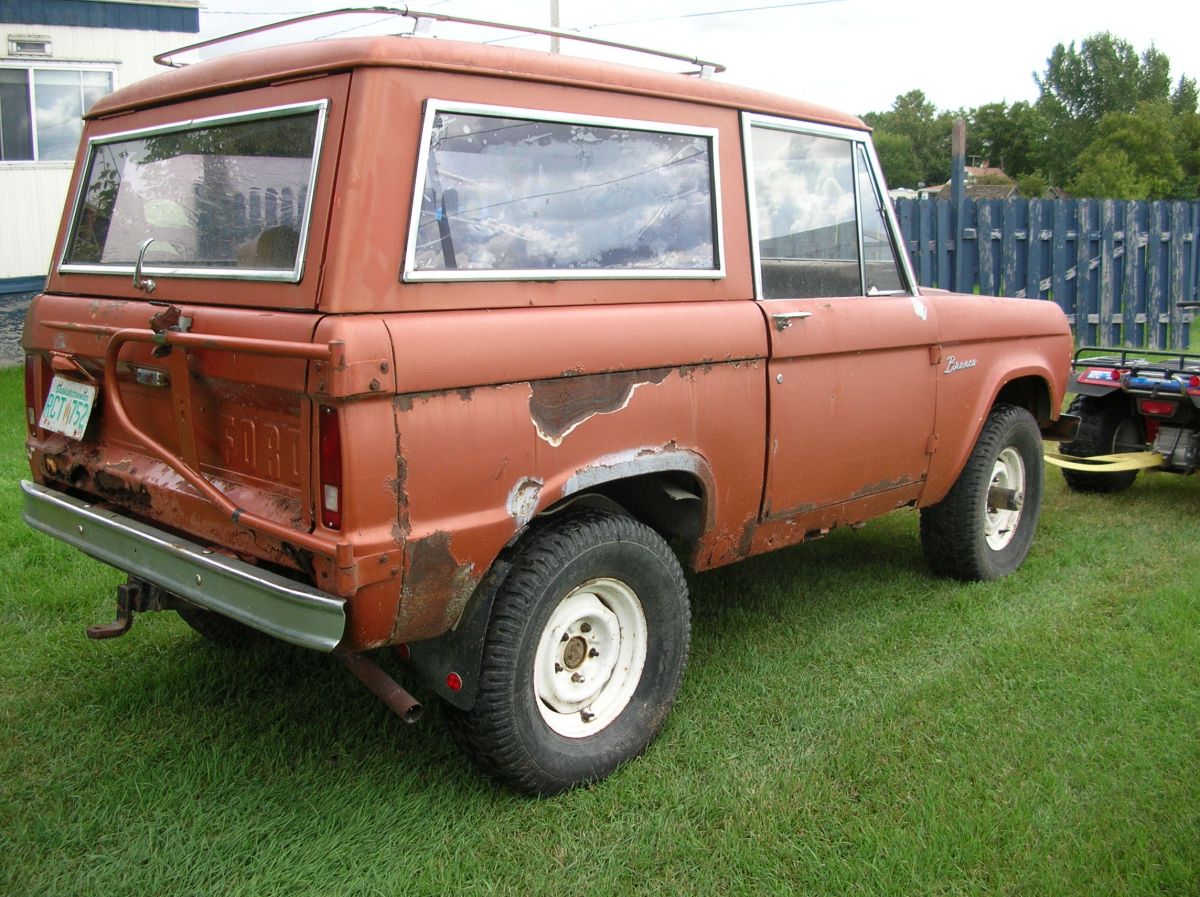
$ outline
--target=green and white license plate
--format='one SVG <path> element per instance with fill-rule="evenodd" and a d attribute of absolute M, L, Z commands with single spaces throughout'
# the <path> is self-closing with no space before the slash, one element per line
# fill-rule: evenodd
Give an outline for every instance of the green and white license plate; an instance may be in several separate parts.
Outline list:
<path fill-rule="evenodd" d="M 73 439 L 81 439 L 86 429 L 98 391 L 95 385 L 55 376 L 52 381 L 48 396 L 39 421 L 40 427 L 63 435 Z"/>

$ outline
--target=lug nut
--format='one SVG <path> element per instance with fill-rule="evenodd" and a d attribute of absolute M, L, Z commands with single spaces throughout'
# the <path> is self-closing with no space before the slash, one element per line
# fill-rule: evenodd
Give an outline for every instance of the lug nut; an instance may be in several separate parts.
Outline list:
<path fill-rule="evenodd" d="M 590 632 L 592 628 L 588 622 L 583 622 L 580 626 L 580 631 L 584 633 Z"/>
<path fill-rule="evenodd" d="M 594 658 L 599 656 L 598 649 L 592 648 L 589 652 L 589 657 Z"/>
<path fill-rule="evenodd" d="M 571 681 L 577 684 L 581 684 L 584 680 L 582 676 L 577 672 L 572 674 Z"/>

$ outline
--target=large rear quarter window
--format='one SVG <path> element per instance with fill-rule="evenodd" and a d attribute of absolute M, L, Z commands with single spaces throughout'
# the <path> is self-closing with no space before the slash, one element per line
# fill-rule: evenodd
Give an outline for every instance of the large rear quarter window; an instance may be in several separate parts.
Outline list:
<path fill-rule="evenodd" d="M 709 129 L 446 103 L 431 100 L 427 105 L 418 187 L 404 274 L 406 280 L 433 280 L 598 277 L 718 277 L 723 274 L 718 225 L 716 140 Z"/>
<path fill-rule="evenodd" d="M 145 252 L 143 271 L 161 276 L 191 276 L 296 281 L 300 279 L 326 107 L 323 101 L 193 121 L 95 139 L 89 143 L 86 172 L 73 214 L 72 227 L 60 269 L 69 273 L 130 273 L 146 240 L 153 240 Z"/>

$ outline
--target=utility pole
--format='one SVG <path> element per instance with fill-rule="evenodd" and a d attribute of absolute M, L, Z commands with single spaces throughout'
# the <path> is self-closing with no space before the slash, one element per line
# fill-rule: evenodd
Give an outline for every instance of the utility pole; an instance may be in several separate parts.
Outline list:
<path fill-rule="evenodd" d="M 556 29 L 560 28 L 559 0 L 550 0 L 550 22 L 551 28 Z M 560 38 L 557 36 L 551 36 L 550 52 L 556 54 L 560 52 Z"/>

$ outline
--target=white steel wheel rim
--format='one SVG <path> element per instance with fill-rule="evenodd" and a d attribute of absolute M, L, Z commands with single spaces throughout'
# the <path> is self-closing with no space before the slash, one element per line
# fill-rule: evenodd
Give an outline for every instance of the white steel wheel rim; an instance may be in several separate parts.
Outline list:
<path fill-rule="evenodd" d="M 1019 452 L 1014 446 L 1007 446 L 1001 451 L 994 464 L 985 506 L 984 535 L 989 548 L 996 551 L 1004 549 L 1012 540 L 1016 533 L 1022 512 L 1020 508 L 1012 510 L 994 505 L 990 493 L 992 489 L 1013 490 L 1018 506 L 1023 503 L 1025 491 L 1025 464 Z"/>
<path fill-rule="evenodd" d="M 557 605 L 540 635 L 534 660 L 533 681 L 537 707 L 544 721 L 555 732 L 567 738 L 584 738 L 603 730 L 617 718 L 629 703 L 641 678 L 647 654 L 648 631 L 644 611 L 636 594 L 628 585 L 611 578 L 598 578 L 577 586 Z"/>

